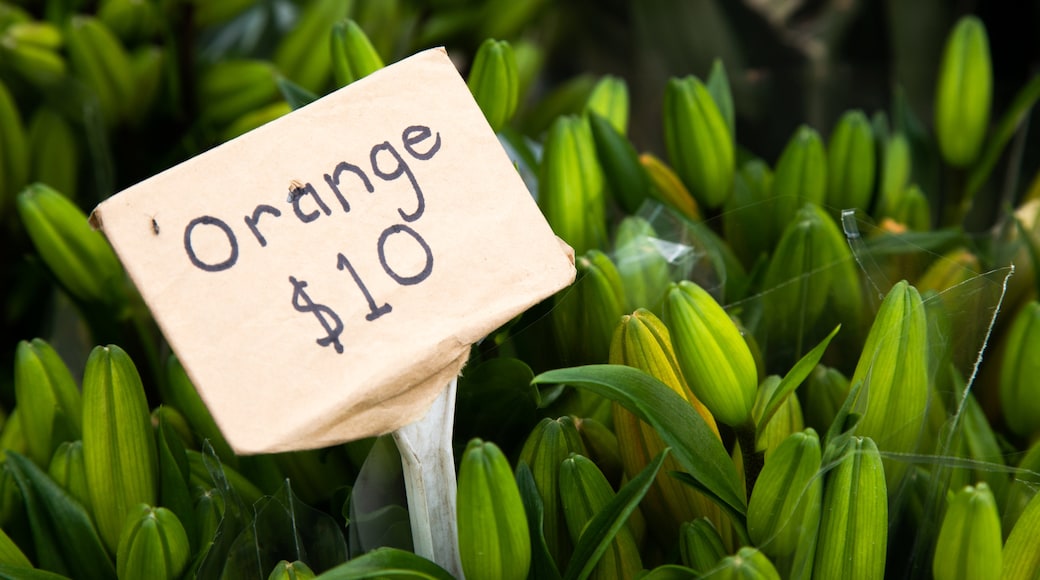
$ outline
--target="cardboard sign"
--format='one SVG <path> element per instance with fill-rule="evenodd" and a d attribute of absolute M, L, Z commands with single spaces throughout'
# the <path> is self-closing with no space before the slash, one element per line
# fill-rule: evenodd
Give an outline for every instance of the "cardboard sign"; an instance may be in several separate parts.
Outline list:
<path fill-rule="evenodd" d="M 391 431 L 421 417 L 432 401 L 465 364 L 471 345 L 522 311 L 574 281 L 573 252 L 553 234 L 444 50 L 434 48 L 399 62 L 292 113 L 119 193 L 96 207 L 91 219 L 107 236 L 232 447 L 239 453 L 273 452 L 320 447 Z"/>

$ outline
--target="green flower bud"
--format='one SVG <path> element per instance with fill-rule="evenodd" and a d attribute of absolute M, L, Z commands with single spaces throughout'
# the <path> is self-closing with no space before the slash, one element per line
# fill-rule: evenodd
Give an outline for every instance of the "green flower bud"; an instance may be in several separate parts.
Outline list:
<path fill-rule="evenodd" d="M 709 293 L 692 282 L 684 281 L 671 285 L 665 299 L 665 321 L 673 336 L 678 363 L 693 392 L 717 420 L 734 427 L 740 427 L 749 423 L 757 389 L 757 370 L 750 349 L 734 323 Z"/>
<path fill-rule="evenodd" d="M 805 384 L 799 390 L 802 396 L 805 424 L 818 430 L 826 432 L 846 398 L 849 390 L 849 380 L 839 371 L 819 364 L 810 375 Z"/>
<path fill-rule="evenodd" d="M 45 185 L 37 183 L 29 186 L 18 195 L 17 204 L 22 221 L 38 253 L 61 284 L 74 299 L 87 304 L 108 306 L 119 313 L 126 300 L 126 295 L 123 270 L 114 252 L 101 233 L 91 229 L 86 216 L 78 207 L 58 192 Z"/>
<path fill-rule="evenodd" d="M 895 133 L 888 138 L 884 145 L 883 160 L 879 193 L 881 197 L 879 205 L 882 215 L 890 215 L 892 210 L 890 208 L 898 195 L 906 189 L 911 175 L 912 163 L 911 149 L 907 138 L 901 133 Z"/>
<path fill-rule="evenodd" d="M 502 129 L 513 116 L 519 100 L 517 63 L 510 44 L 506 41 L 497 41 L 493 39 L 487 39 L 482 43 L 475 56 L 467 81 L 469 88 L 492 128 L 496 132 Z"/>
<path fill-rule="evenodd" d="M 700 211 L 695 200 L 674 170 L 650 153 L 643 153 L 638 157 L 651 182 L 649 193 L 656 200 L 676 211 L 690 220 L 695 222 L 701 219 Z"/>
<path fill-rule="evenodd" d="M 622 364 L 642 370 L 664 383 L 690 403 L 713 430 L 718 433 L 717 425 L 711 414 L 692 392 L 684 379 L 674 352 L 668 330 L 660 320 L 647 310 L 642 309 L 623 317 L 615 332 L 610 351 L 610 364 Z M 715 505 L 700 493 L 670 475 L 671 471 L 682 471 L 681 465 L 669 455 L 641 504 L 652 529 L 663 544 L 675 541 L 675 531 L 681 523 L 702 516 L 711 516 L 717 523 L 722 517 Z M 613 408 L 615 431 L 617 435 L 622 464 L 628 477 L 635 477 L 667 446 L 653 428 L 616 403 Z"/>
<path fill-rule="evenodd" d="M 682 563 L 699 574 L 703 575 L 716 566 L 722 558 L 726 557 L 726 551 L 721 536 L 712 522 L 706 518 L 697 518 L 699 519 L 683 523 L 680 528 L 680 552 Z"/>
<path fill-rule="evenodd" d="M 812 204 L 805 204 L 787 226 L 766 269 L 763 287 L 770 289 L 763 297 L 770 343 L 779 346 L 790 345 L 795 360 L 803 354 L 805 347 L 823 338 L 839 322 L 849 327 L 858 327 L 862 298 L 856 263 L 844 236 L 827 212 Z"/>
<path fill-rule="evenodd" d="M 866 396 L 866 411 L 857 428 L 857 433 L 876 441 L 878 447 L 886 451 L 901 453 L 912 453 L 917 449 L 929 396 L 927 323 L 924 306 L 917 289 L 902 280 L 892 288 L 883 300 L 866 340 L 850 384 L 864 382 L 860 397 Z M 905 463 L 885 464 L 889 485 L 894 487 L 905 471 Z"/>
<path fill-rule="evenodd" d="M 87 362 L 83 382 L 83 451 L 91 505 L 100 536 L 111 551 L 115 551 L 127 516 L 138 504 L 155 505 L 157 489 L 157 455 L 148 407 L 140 377 L 128 355 L 116 345 L 94 348 Z"/>
<path fill-rule="evenodd" d="M 1002 525 L 1005 535 L 1011 531 L 1027 506 L 1040 488 L 1040 470 L 1040 440 L 1032 443 L 1019 462 L 1013 479 L 1009 486 L 1006 500 L 1002 505 Z"/>
<path fill-rule="evenodd" d="M 60 486 L 82 505 L 87 511 L 91 513 L 90 493 L 87 480 L 82 441 L 62 442 L 55 451 L 48 467 L 48 475 Z"/>
<path fill-rule="evenodd" d="M 300 561 L 289 562 L 284 559 L 277 564 L 268 577 L 268 580 L 311 580 L 317 577 L 315 574 L 304 562 Z"/>
<path fill-rule="evenodd" d="M 976 487 L 968 486 L 958 491 L 948 506 L 941 527 L 935 549 L 932 568 L 934 580 L 1000 579 L 1002 566 L 1002 539 L 1000 519 L 994 497 L 985 483 L 979 483 Z"/>
<path fill-rule="evenodd" d="M 928 199 L 920 188 L 914 184 L 890 197 L 883 214 L 885 218 L 892 220 L 904 228 L 914 231 L 928 231 L 931 227 L 931 212 Z"/>
<path fill-rule="evenodd" d="M 773 173 L 765 163 L 758 159 L 745 163 L 735 175 L 733 193 L 726 205 L 722 218 L 726 238 L 735 253 L 747 268 L 751 268 L 761 257 L 771 254 L 782 230 L 787 224 L 774 224 L 772 188 Z"/>
<path fill-rule="evenodd" d="M 659 314 L 662 310 L 664 294 L 671 281 L 669 261 L 663 253 L 662 242 L 653 228 L 645 219 L 635 216 L 628 216 L 622 220 L 618 227 L 615 238 L 615 261 L 622 283 L 626 300 L 626 311 L 633 311 L 639 308 L 646 308 Z"/>
<path fill-rule="evenodd" d="M 1014 318 L 1007 340 L 1007 347 L 1002 360 L 1000 383 L 1000 398 L 1005 420 L 1010 429 L 1022 437 L 1031 437 L 1040 431 L 1040 388 L 1036 380 L 1040 373 L 1040 357 L 1037 353 L 1040 348 L 1040 302 L 1033 300 L 1025 305 Z"/>
<path fill-rule="evenodd" d="M 336 85 L 342 87 L 385 67 L 383 61 L 362 28 L 352 18 L 347 20 L 334 24 L 331 35 L 331 54 L 332 70 Z"/>
<path fill-rule="evenodd" d="M 599 80 L 593 88 L 586 103 L 586 112 L 594 113 L 607 120 L 617 133 L 623 136 L 627 133 L 629 114 L 629 93 L 624 79 L 611 75 L 606 75 Z"/>
<path fill-rule="evenodd" d="M 565 116 L 557 119 L 550 129 L 545 143 L 539 185 L 539 204 L 548 222 L 556 234 L 574 248 L 576 255 L 585 254 L 588 250 L 605 247 L 606 242 L 605 185 L 603 174 L 596 157 L 595 148 L 588 122 L 584 118 Z"/>
<path fill-rule="evenodd" d="M 19 408 L 29 456 L 36 464 L 43 467 L 47 466 L 56 447 L 62 442 L 80 439 L 82 428 L 82 404 L 80 392 L 71 373 L 59 355 L 51 346 L 41 339 L 35 339 L 31 342 L 20 341 L 15 354 L 15 394 Z"/>
<path fill-rule="evenodd" d="M 709 571 L 709 578 L 723 580 L 780 580 L 780 576 L 777 570 L 764 553 L 754 548 L 744 546 L 735 555 L 724 558 L 717 567 Z"/>
<path fill-rule="evenodd" d="M 1035 495 L 1029 502 L 1011 531 L 1003 548 L 1003 580 L 1035 580 L 1040 574 L 1040 495 Z"/>
<path fill-rule="evenodd" d="M 457 515 L 460 556 L 465 576 L 474 580 L 488 579 L 521 580 L 527 577 L 531 556 L 530 536 L 522 500 L 507 459 L 493 443 L 474 438 L 468 444 L 461 461 L 459 470 Z"/>
<path fill-rule="evenodd" d="M 646 169 L 641 165 L 637 152 L 627 138 L 612 126 L 611 121 L 595 112 L 589 111 L 587 117 L 596 149 L 596 154 L 604 173 L 606 185 L 614 199 L 621 205 L 623 210 L 629 213 L 636 213 L 651 194 L 651 181 Z"/>
<path fill-rule="evenodd" d="M 819 522 L 822 499 L 822 478 L 817 476 L 821 465 L 821 449 L 819 439 L 814 429 L 807 429 L 790 435 L 769 455 L 752 491 L 747 514 L 748 532 L 754 544 L 771 557 L 775 558 L 791 556 L 802 541 L 814 535 Z"/>
<path fill-rule="evenodd" d="M 735 114 L 731 89 L 725 67 L 721 59 L 716 58 L 714 62 L 705 85 L 712 96 L 727 126 L 731 140 L 735 140 Z"/>
<path fill-rule="evenodd" d="M 840 578 L 846 580 L 872 580 L 884 578 L 888 524 L 888 503 L 884 469 L 877 446 L 870 438 L 856 437 L 848 443 L 834 469 L 828 473 L 824 487 L 823 506 L 813 574 L 813 578 Z"/>
<path fill-rule="evenodd" d="M 195 501 L 195 518 L 198 536 L 198 545 L 205 546 L 216 539 L 216 534 L 223 517 L 224 511 L 223 497 L 216 489 L 207 489 L 199 494 Z"/>
<path fill-rule="evenodd" d="M 614 498 L 614 492 L 609 483 L 594 463 L 586 457 L 573 454 L 560 465 L 560 490 L 561 502 L 572 542 L 577 543 L 587 524 Z M 622 527 L 618 532 L 593 570 L 591 577 L 598 579 L 631 578 L 643 568 L 638 548 L 631 531 L 628 527 Z"/>
<path fill-rule="evenodd" d="M 857 110 L 845 113 L 831 134 L 827 155 L 827 204 L 840 210 L 854 208 L 865 210 L 869 208 L 874 185 L 876 154 L 872 128 L 869 121 L 863 112 Z"/>
<path fill-rule="evenodd" d="M 961 469 L 952 471 L 949 489 L 958 489 L 972 483 L 987 484 L 988 490 L 1000 505 L 1004 506 L 1008 493 L 1008 482 L 1006 474 L 991 466 L 997 465 L 1004 466 L 1004 455 L 983 410 L 974 396 L 969 392 L 965 399 L 961 419 L 960 428 L 956 435 L 954 452 L 958 456 L 969 460 L 978 467 L 971 469 Z M 958 381 L 959 393 L 964 391 L 963 381 Z M 944 414 L 939 418 L 945 422 L 948 417 Z"/>
<path fill-rule="evenodd" d="M 624 472 L 618 440 L 616 435 L 608 426 L 593 418 L 581 418 L 574 421 L 583 443 L 588 452 L 588 457 L 593 460 L 610 482 L 614 485 L 620 484 Z"/>
<path fill-rule="evenodd" d="M 543 503 L 543 532 L 549 552 L 553 559 L 561 568 L 566 566 L 573 548 L 566 526 L 565 516 L 561 507 L 559 492 L 559 466 L 572 453 L 585 454 L 586 450 L 572 418 L 564 416 L 554 420 L 547 418 L 540 421 L 527 438 L 518 459 L 525 462 L 529 467 Z"/>
<path fill-rule="evenodd" d="M 191 554 L 187 534 L 174 512 L 162 507 L 155 508 L 141 503 L 129 511 L 120 535 L 116 557 L 117 577 L 122 578 L 143 578 L 162 580 L 179 578 L 188 565 Z"/>
<path fill-rule="evenodd" d="M 992 66 L 986 29 L 982 22 L 975 16 L 965 16 L 960 19 L 948 36 L 939 72 L 935 105 L 935 131 L 943 158 L 952 166 L 964 167 L 972 163 L 978 155 L 988 128 L 992 93 Z"/>
<path fill-rule="evenodd" d="M 576 260 L 577 278 L 573 285 L 558 295 L 558 302 L 551 314 L 558 342 L 567 360 L 576 362 L 601 363 L 607 359 L 611 337 L 625 307 L 624 287 L 617 269 L 607 255 L 597 250 L 591 250 Z"/>
<path fill-rule="evenodd" d="M 56 111 L 50 107 L 45 106 L 37 109 L 30 120 L 28 129 L 29 167 L 29 181 L 44 181 L 73 200 L 76 196 L 81 153 L 80 146 L 71 124 Z"/>
<path fill-rule="evenodd" d="M 700 204 L 712 208 L 720 207 L 731 194 L 735 165 L 735 158 L 733 142 L 724 118 L 707 88 L 695 77 L 690 76 L 683 79 L 671 78 L 667 84 L 664 102 L 664 133 L 669 158 L 683 182 Z"/>
<path fill-rule="evenodd" d="M 820 205 L 824 203 L 827 187 L 827 162 L 821 138 L 815 130 L 805 125 L 799 127 L 786 146 L 776 165 L 773 182 L 773 193 L 775 213 L 772 219 L 780 228 L 784 228 L 794 217 L 798 209 L 809 203 Z"/>
<path fill-rule="evenodd" d="M 792 394 L 786 397 L 774 413 L 770 420 L 764 426 L 760 426 L 756 439 L 756 451 L 762 451 L 767 459 L 778 446 L 792 434 L 801 431 L 805 428 L 801 404 L 796 396 Z M 766 405 L 781 382 L 781 378 L 776 375 L 771 375 L 765 379 L 759 387 L 752 413 L 756 423 L 759 424 Z"/>

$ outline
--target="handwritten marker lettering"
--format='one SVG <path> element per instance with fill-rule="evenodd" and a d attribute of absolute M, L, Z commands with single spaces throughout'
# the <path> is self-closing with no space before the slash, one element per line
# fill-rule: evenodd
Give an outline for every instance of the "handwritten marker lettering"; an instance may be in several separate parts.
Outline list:
<path fill-rule="evenodd" d="M 343 331 L 343 323 L 339 316 L 330 308 L 322 304 L 315 304 L 305 290 L 307 282 L 297 280 L 294 276 L 289 276 L 289 281 L 293 287 L 292 305 L 298 311 L 305 313 L 309 312 L 315 315 L 326 332 L 326 336 L 316 340 L 317 344 L 324 347 L 333 344 L 337 353 L 342 353 L 344 348 L 338 337 Z M 327 320 L 326 315 L 332 320 Z"/>

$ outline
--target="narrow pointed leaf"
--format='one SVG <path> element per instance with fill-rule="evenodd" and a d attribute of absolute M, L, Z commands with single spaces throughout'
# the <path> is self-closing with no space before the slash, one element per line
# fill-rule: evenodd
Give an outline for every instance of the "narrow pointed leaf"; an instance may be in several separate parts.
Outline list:
<path fill-rule="evenodd" d="M 805 381 L 819 362 L 829 344 L 842 326 L 837 325 L 832 332 L 796 363 L 784 377 L 768 401 L 758 425 L 758 430 L 761 431 L 780 407 L 786 397 Z"/>

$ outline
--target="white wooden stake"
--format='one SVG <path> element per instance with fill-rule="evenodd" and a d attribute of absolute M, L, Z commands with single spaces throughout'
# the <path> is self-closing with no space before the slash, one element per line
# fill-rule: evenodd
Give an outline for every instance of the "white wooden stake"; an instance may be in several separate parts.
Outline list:
<path fill-rule="evenodd" d="M 393 436 L 401 455 L 406 488 L 414 552 L 433 561 L 459 579 L 463 578 L 457 539 L 456 502 L 456 477 L 452 446 L 457 380 L 453 378 L 446 389 L 440 394 L 424 417 L 418 421 L 394 431 Z"/>

